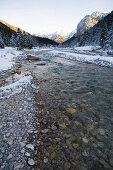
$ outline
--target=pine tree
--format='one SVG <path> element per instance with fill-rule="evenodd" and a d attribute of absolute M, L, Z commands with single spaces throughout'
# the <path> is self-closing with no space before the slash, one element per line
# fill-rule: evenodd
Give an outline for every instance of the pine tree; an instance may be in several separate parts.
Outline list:
<path fill-rule="evenodd" d="M 23 48 L 24 44 L 24 36 L 21 32 L 19 28 L 18 29 L 16 37 L 17 47 L 19 47 L 19 49 Z"/>
<path fill-rule="evenodd" d="M 4 48 L 4 44 L 5 45 L 3 38 L 2 37 L 1 31 L 0 33 L 0 48 Z"/>
<path fill-rule="evenodd" d="M 106 36 L 106 28 L 104 26 L 101 32 L 100 41 L 100 46 L 103 48 L 105 44 Z"/>
<path fill-rule="evenodd" d="M 29 33 L 28 35 L 24 35 L 24 46 L 25 48 L 29 48 L 29 49 L 33 47 L 33 38 Z"/>
<path fill-rule="evenodd" d="M 14 34 L 13 33 L 10 39 L 10 46 L 15 47 L 17 46 L 17 42 L 16 38 Z"/>

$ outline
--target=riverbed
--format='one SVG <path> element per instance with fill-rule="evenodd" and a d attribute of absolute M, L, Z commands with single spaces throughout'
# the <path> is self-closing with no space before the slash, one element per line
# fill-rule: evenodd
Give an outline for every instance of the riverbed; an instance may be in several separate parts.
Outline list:
<path fill-rule="evenodd" d="M 113 169 L 113 68 L 107 67 L 102 67 L 94 64 L 81 62 L 63 58 L 56 54 L 55 56 L 51 54 L 46 50 L 40 52 L 36 51 L 29 51 L 25 50 L 23 56 L 27 55 L 29 53 L 41 58 L 37 61 L 26 60 L 25 57 L 21 57 L 13 71 L 12 70 L 8 71 L 8 76 L 4 75 L 1 80 L 2 86 L 8 85 L 17 81 L 24 76 L 31 76 L 31 82 L 24 86 L 21 91 L 17 91 L 15 94 L 10 92 L 4 94 L 3 98 L 0 99 L 1 104 L 0 106 L 1 110 L 0 114 L 1 122 L 0 121 L 1 129 L 1 137 L 0 142 L 1 148 L 0 163 L 1 169 L 19 169 L 54 170 L 104 170 Z"/>

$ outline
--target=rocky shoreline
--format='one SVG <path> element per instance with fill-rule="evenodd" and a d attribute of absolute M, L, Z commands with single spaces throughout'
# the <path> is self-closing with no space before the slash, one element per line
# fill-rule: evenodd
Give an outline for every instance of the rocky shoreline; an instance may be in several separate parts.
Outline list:
<path fill-rule="evenodd" d="M 112 133 L 113 121 L 112 117 L 113 105 L 113 99 L 111 86 L 113 82 L 111 78 L 112 76 L 112 71 L 108 68 L 102 68 L 93 65 L 81 64 L 74 61 L 68 61 L 65 59 L 46 57 L 41 58 L 41 61 L 30 61 L 25 58 L 26 50 L 16 63 L 15 67 L 12 69 L 1 73 L 0 85 L 3 86 L 13 83 L 24 76 L 32 76 L 31 83 L 27 84 L 26 86 L 22 85 L 21 93 L 17 93 L 7 98 L 0 99 L 0 169 L 7 170 L 44 170 L 76 170 L 113 170 L 113 144 L 112 146 L 113 138 Z M 103 79 L 97 80 L 97 76 L 101 75 L 102 72 L 104 77 L 109 77 L 105 80 L 106 84 L 106 89 L 103 89 Z M 95 86 L 92 86 L 92 76 L 96 83 Z M 96 103 L 97 97 L 98 99 L 98 103 Z"/>

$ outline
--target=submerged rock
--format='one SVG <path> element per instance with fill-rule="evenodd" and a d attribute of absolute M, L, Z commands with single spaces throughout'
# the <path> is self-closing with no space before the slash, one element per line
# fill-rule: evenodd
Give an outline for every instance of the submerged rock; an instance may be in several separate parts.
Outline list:
<path fill-rule="evenodd" d="M 82 138 L 82 140 L 84 143 L 88 143 L 88 140 L 86 138 Z"/>
<path fill-rule="evenodd" d="M 44 163 L 47 163 L 48 162 L 48 158 L 45 157 L 44 159 Z"/>
<path fill-rule="evenodd" d="M 28 56 L 27 54 L 27 59 L 30 60 L 40 60 L 40 58 L 29 54 Z"/>
<path fill-rule="evenodd" d="M 66 108 L 66 112 L 70 113 L 72 115 L 77 113 L 77 110 L 73 108 L 69 107 L 70 108 Z"/>

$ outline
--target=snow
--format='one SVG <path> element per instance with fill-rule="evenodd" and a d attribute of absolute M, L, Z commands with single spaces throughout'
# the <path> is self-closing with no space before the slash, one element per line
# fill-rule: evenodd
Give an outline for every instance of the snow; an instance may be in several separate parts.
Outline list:
<path fill-rule="evenodd" d="M 47 52 L 53 55 L 51 56 L 56 56 L 56 53 L 58 57 L 62 57 L 64 58 L 78 61 L 83 62 L 93 63 L 101 66 L 106 66 L 113 67 L 113 57 L 110 57 L 106 55 L 101 56 L 101 55 L 92 53 L 92 56 L 90 51 L 89 51 L 90 53 L 88 54 L 88 50 L 86 54 L 80 54 L 74 51 L 75 50 L 67 51 L 69 50 L 68 48 L 66 52 L 66 50 L 64 51 L 63 52 L 60 48 L 60 50 L 55 50 Z M 86 47 L 81 48 L 81 47 L 79 48 L 83 49 Z M 88 48 L 89 47 L 85 48 L 88 49 Z M 90 47 L 89 48 L 90 50 Z"/>
<path fill-rule="evenodd" d="M 22 53 L 21 51 L 17 51 L 16 48 L 8 47 L 3 48 L 5 49 L 0 49 L 0 71 L 5 70 L 11 69 L 15 62 L 14 63 L 14 58 L 15 58 Z"/>
<path fill-rule="evenodd" d="M 106 16 L 108 14 L 106 13 L 101 13 L 97 11 L 95 12 L 94 12 L 90 15 L 96 19 L 100 19 L 99 20 Z"/>
<path fill-rule="evenodd" d="M 28 75 L 30 76 L 25 76 L 20 79 L 17 81 L 11 84 L 7 85 L 3 87 L 0 87 L 0 99 L 5 98 L 9 98 L 9 97 L 18 93 L 22 93 L 21 92 L 23 88 L 21 87 L 26 87 L 27 85 L 31 83 L 32 77 L 33 76 Z"/>
<path fill-rule="evenodd" d="M 76 50 L 83 51 L 90 51 L 95 50 L 101 47 L 99 46 L 85 46 L 81 47 L 77 47 L 73 48 Z"/>

